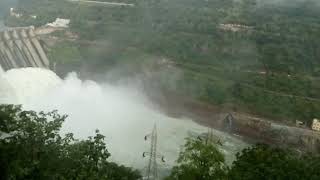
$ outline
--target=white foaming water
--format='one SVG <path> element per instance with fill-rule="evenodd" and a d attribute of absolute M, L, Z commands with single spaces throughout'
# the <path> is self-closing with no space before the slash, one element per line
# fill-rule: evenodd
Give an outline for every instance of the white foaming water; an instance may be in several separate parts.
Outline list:
<path fill-rule="evenodd" d="M 8 103 L 19 104 L 28 102 L 28 100 L 32 100 L 35 97 L 40 96 L 44 94 L 49 90 L 55 87 L 62 82 L 60 78 L 53 72 L 45 69 L 35 68 L 24 68 L 20 69 L 13 69 L 1 74 L 0 77 L 2 80 L 1 84 L 0 97 L 4 97 L 0 101 L 0 103 Z M 8 93 L 14 96 L 8 96 Z"/>
<path fill-rule="evenodd" d="M 98 84 L 92 81 L 82 81 L 77 78 L 76 74 L 72 73 L 63 81 L 51 71 L 37 68 L 26 68 L 24 69 L 10 70 L 2 75 L 2 81 L 0 77 L 0 95 L 6 98 L 6 102 L 19 103 L 23 104 L 24 108 L 39 111 L 43 110 L 48 111 L 56 109 L 61 113 L 69 115 L 62 129 L 62 133 L 73 132 L 77 138 L 84 138 L 94 135 L 95 129 L 99 129 L 101 133 L 105 135 L 109 150 L 112 156 L 112 160 L 130 166 L 141 169 L 147 164 L 147 159 L 142 159 L 142 152 L 150 150 L 149 143 L 144 141 L 144 136 L 150 132 L 156 122 L 158 130 L 158 151 L 166 157 L 167 162 L 159 167 L 169 168 L 173 165 L 178 155 L 180 148 L 184 143 L 184 139 L 191 134 L 196 135 L 202 133 L 207 132 L 207 128 L 199 125 L 188 119 L 181 119 L 171 118 L 154 109 L 148 99 L 136 89 L 125 86 L 116 86 L 108 84 Z M 222 150 L 230 159 L 234 153 L 244 147 L 246 143 L 218 131 L 213 132 L 225 142 Z"/>

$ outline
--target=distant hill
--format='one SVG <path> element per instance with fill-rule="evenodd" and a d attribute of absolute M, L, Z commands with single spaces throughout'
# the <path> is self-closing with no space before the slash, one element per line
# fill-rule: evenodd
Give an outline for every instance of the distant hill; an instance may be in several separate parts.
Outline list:
<path fill-rule="evenodd" d="M 135 1 L 125 0 L 116 2 L 126 2 L 134 3 L 135 7 L 94 6 L 83 4 L 76 4 L 61 0 L 50 1 L 28 0 L 20 0 L 16 10 L 27 15 L 19 19 L 12 17 L 7 18 L 7 22 L 12 26 L 42 25 L 54 21 L 57 17 L 71 19 L 70 30 L 81 37 L 76 41 L 64 41 L 52 48 L 50 57 L 62 67 L 77 67 L 84 66 L 86 70 L 95 73 L 103 73 L 115 67 L 123 67 L 124 74 L 129 77 L 138 72 L 143 73 L 142 67 L 153 68 L 150 64 L 154 61 L 170 60 L 168 67 L 173 66 L 180 71 L 179 77 L 173 84 L 168 81 L 176 72 L 171 72 L 154 81 L 159 86 L 199 100 L 236 110 L 280 120 L 289 120 L 293 122 L 297 119 L 310 123 L 313 118 L 320 117 L 320 48 L 320 8 L 317 0 L 300 1 L 281 0 L 263 4 L 261 0 L 209 0 L 205 1 L 193 0 L 147 0 Z M 32 19 L 30 15 L 37 15 L 37 19 Z M 164 71 L 176 71 L 169 68 Z M 148 70 L 154 73 L 154 69 Z"/>

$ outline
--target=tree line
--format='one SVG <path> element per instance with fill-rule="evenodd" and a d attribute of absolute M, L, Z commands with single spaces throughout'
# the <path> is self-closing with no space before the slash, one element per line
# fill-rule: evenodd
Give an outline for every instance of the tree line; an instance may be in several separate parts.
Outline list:
<path fill-rule="evenodd" d="M 103 135 L 97 130 L 94 136 L 84 140 L 78 140 L 74 138 L 72 133 L 61 136 L 59 132 L 63 122 L 68 117 L 60 115 L 55 111 L 47 113 L 21 110 L 21 106 L 9 105 L 0 105 L 0 179 L 9 180 L 32 180 L 43 179 L 62 180 L 66 179 L 83 180 L 137 180 L 142 178 L 141 172 L 132 168 L 119 165 L 108 160 L 111 155 L 108 151 Z M 236 154 L 236 158 L 231 166 L 226 165 L 224 154 L 218 148 L 223 144 L 201 138 L 189 137 L 186 142 L 169 176 L 164 179 L 169 180 L 205 180 L 220 179 L 222 180 L 233 179 L 237 180 L 242 179 L 246 180 L 267 179 L 290 179 L 294 180 L 309 179 L 319 179 L 320 157 L 318 156 L 306 154 L 298 154 L 290 150 L 259 144 L 248 147 Z"/>

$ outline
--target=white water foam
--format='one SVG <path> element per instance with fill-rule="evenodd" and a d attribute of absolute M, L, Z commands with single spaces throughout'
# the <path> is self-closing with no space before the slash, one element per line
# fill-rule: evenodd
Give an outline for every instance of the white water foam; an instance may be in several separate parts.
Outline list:
<path fill-rule="evenodd" d="M 0 103 L 5 103 L 22 104 L 26 103 L 30 100 L 32 100 L 36 97 L 40 96 L 46 93 L 51 89 L 55 87 L 63 81 L 53 72 L 45 69 L 35 68 L 23 68 L 21 69 L 12 69 L 0 75 L 1 80 L 2 79 L 1 85 L 0 96 L 2 94 L 3 99 L 7 99 L 5 101 L 0 99 Z M 9 96 L 8 93 L 14 95 L 13 97 Z"/>
<path fill-rule="evenodd" d="M 156 122 L 158 130 L 158 151 L 166 157 L 167 162 L 159 167 L 169 168 L 173 165 L 178 155 L 180 148 L 184 143 L 184 139 L 191 134 L 198 134 L 207 132 L 207 128 L 199 125 L 188 119 L 178 119 L 169 117 L 154 109 L 151 102 L 142 94 L 137 89 L 126 86 L 116 86 L 105 83 L 101 84 L 91 81 L 82 81 L 78 79 L 75 73 L 70 73 L 65 80 L 62 80 L 49 70 L 34 68 L 26 68 L 24 69 L 10 70 L 2 76 L 4 80 L 0 81 L 0 92 L 14 103 L 20 103 L 24 105 L 24 108 L 38 111 L 42 110 L 49 111 L 56 109 L 61 113 L 68 114 L 69 117 L 64 124 L 62 132 L 73 132 L 77 138 L 84 138 L 94 134 L 95 129 L 99 129 L 101 133 L 105 135 L 107 144 L 112 156 L 112 160 L 130 166 L 141 169 L 147 164 L 147 159 L 142 159 L 142 153 L 149 150 L 149 143 L 144 141 L 144 136 L 150 132 Z M 221 150 L 227 155 L 227 158 L 246 145 L 243 142 L 218 131 L 214 131 L 215 135 L 222 139 L 225 143 Z M 14 92 L 14 94 L 6 93 L 7 91 Z"/>

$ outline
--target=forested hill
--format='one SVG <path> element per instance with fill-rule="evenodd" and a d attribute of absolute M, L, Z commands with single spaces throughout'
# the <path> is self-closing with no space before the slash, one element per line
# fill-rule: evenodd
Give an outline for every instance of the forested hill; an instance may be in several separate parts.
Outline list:
<path fill-rule="evenodd" d="M 71 18 L 71 30 L 78 34 L 80 38 L 78 42 L 64 41 L 52 48 L 50 52 L 50 58 L 57 61 L 61 65 L 75 65 L 84 64 L 92 70 L 101 72 L 115 65 L 132 64 L 137 68 L 155 59 L 150 57 L 160 57 L 166 59 L 182 70 L 183 74 L 172 87 L 168 80 L 156 81 L 161 87 L 211 103 L 230 108 L 280 120 L 294 120 L 298 119 L 309 123 L 312 118 L 320 117 L 320 60 L 320 3 L 316 0 L 283 0 L 271 1 L 241 0 L 147 0 L 122 0 L 117 2 L 134 3 L 135 7 L 115 6 L 102 6 L 58 0 L 21 0 L 16 10 L 26 15 L 20 18 L 8 17 L 7 24 L 12 26 L 33 25 L 40 26 L 57 18 Z M 96 46 L 79 43 L 79 42 L 98 42 Z M 37 15 L 37 19 L 29 18 L 31 14 Z M 130 67 L 127 71 L 135 71 Z"/>

